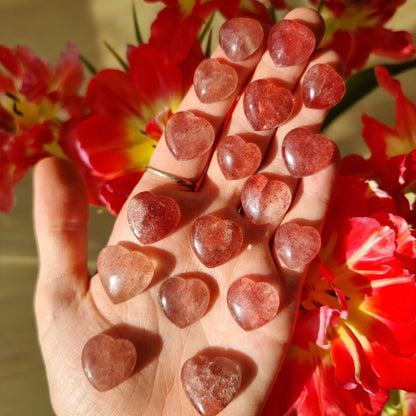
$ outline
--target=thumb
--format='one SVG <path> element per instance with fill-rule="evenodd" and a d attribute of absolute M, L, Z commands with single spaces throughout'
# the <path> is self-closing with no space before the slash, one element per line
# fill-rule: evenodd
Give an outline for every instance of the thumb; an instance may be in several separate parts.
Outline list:
<path fill-rule="evenodd" d="M 38 314 L 42 306 L 44 312 L 48 310 L 52 312 L 55 306 L 61 306 L 71 304 L 77 296 L 84 295 L 88 289 L 89 283 L 89 275 L 87 266 L 88 248 L 88 220 L 89 206 L 85 187 L 78 173 L 68 161 L 54 158 L 47 158 L 40 161 L 34 169 L 34 225 L 39 257 L 39 272 L 37 288 L 35 298 L 35 308 Z"/>

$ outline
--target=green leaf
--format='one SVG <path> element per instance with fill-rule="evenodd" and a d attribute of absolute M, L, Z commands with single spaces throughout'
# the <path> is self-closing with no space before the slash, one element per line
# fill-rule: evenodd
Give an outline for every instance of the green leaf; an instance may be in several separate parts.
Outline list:
<path fill-rule="evenodd" d="M 211 31 L 211 29 L 215 14 L 215 10 L 214 10 L 211 15 L 198 38 L 198 42 L 201 44 L 207 35 L 209 35 Z"/>
<path fill-rule="evenodd" d="M 359 72 L 350 77 L 346 82 L 346 93 L 340 103 L 339 103 L 330 110 L 323 126 L 324 129 L 326 127 L 344 112 L 366 95 L 375 89 L 378 85 L 375 75 L 374 67 L 372 67 Z M 410 69 L 416 68 L 416 59 L 399 64 L 385 65 L 377 65 L 380 66 L 384 66 L 392 76 L 393 76 Z"/>
<path fill-rule="evenodd" d="M 143 40 L 140 31 L 139 25 L 135 3 L 133 2 L 132 6 L 133 10 L 133 14 L 134 24 L 136 39 L 139 45 L 143 43 Z"/>
<path fill-rule="evenodd" d="M 127 71 L 129 70 L 129 66 L 128 65 L 120 56 L 111 45 L 104 41 L 104 44 L 110 52 L 115 58 L 119 63 L 125 71 Z"/>
<path fill-rule="evenodd" d="M 269 6 L 268 8 L 270 16 L 271 16 L 273 22 L 276 23 L 277 21 L 277 16 L 275 8 L 273 6 Z"/>
<path fill-rule="evenodd" d="M 97 73 L 97 69 L 93 66 L 91 62 L 81 54 L 79 54 L 79 58 L 80 60 L 86 68 L 90 73 L 91 75 L 95 75 Z"/>
<path fill-rule="evenodd" d="M 212 50 L 211 52 L 212 46 L 212 30 L 211 30 L 208 35 L 207 43 L 204 54 L 207 58 L 211 56 Z"/>

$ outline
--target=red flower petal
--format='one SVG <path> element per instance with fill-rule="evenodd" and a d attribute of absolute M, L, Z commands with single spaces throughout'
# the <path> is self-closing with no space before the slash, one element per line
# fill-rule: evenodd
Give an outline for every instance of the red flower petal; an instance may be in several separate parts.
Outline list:
<path fill-rule="evenodd" d="M 166 60 L 162 57 L 159 50 L 152 46 L 143 44 L 130 51 L 129 57 L 130 67 L 130 76 L 137 92 L 143 100 L 146 106 L 152 110 L 152 116 L 161 110 L 161 107 L 176 107 L 183 94 L 183 83 L 180 68 L 177 64 Z"/>
<path fill-rule="evenodd" d="M 12 50 L 2 45 L 0 45 L 0 64 L 6 68 L 10 75 L 14 78 L 20 78 L 21 74 L 22 74 L 21 69 L 21 67 L 19 61 L 17 57 L 13 52 Z"/>
<path fill-rule="evenodd" d="M 367 217 L 350 218 L 350 223 L 351 229 L 345 240 L 346 259 L 349 267 L 356 272 L 366 274 L 384 274 L 391 270 L 390 262 L 395 259 L 393 255 L 395 248 L 395 234 L 393 230 L 386 226 L 381 226 L 377 220 Z"/>
<path fill-rule="evenodd" d="M 360 309 L 390 321 L 400 323 L 411 322 L 415 319 L 416 313 L 416 288 L 414 279 L 410 276 L 403 276 L 402 278 L 396 276 L 378 280 L 371 283 L 371 293 L 365 298 L 360 306 Z"/>
<path fill-rule="evenodd" d="M 165 58 L 167 58 L 172 62 L 178 64 L 186 58 L 192 45 L 195 41 L 203 21 L 195 16 L 191 15 L 185 16 L 179 6 L 164 8 L 158 15 L 156 19 L 152 24 L 151 29 L 151 35 L 149 40 L 149 44 L 159 49 L 159 54 L 161 50 L 165 52 Z"/>
<path fill-rule="evenodd" d="M 99 175 L 111 179 L 127 173 L 131 171 L 143 171 L 148 164 L 154 149 L 155 141 L 137 130 L 129 129 L 126 125 L 120 124 L 111 118 L 100 116 L 91 116 L 79 125 L 78 130 L 78 139 L 80 154 L 83 161 L 89 166 Z"/>
<path fill-rule="evenodd" d="M 323 348 L 328 348 L 327 329 L 341 313 L 336 309 L 326 305 L 321 307 L 310 310 L 306 312 L 302 312 L 302 316 L 297 323 L 293 339 L 293 343 L 302 348 L 307 349 L 309 348 L 309 343 L 315 344 Z"/>
<path fill-rule="evenodd" d="M 78 48 L 72 44 L 67 44 L 66 51 L 61 54 L 58 62 L 55 71 L 52 81 L 52 85 L 60 92 L 61 96 L 69 96 L 78 94 L 79 90 L 82 86 L 84 79 L 83 67 L 79 57 Z"/>
<path fill-rule="evenodd" d="M 118 215 L 122 207 L 126 203 L 128 197 L 135 187 L 143 174 L 143 172 L 134 172 L 134 173 L 123 175 L 112 180 L 103 183 L 99 190 L 100 199 L 106 208 L 114 215 Z"/>
<path fill-rule="evenodd" d="M 135 89 L 128 74 L 121 71 L 108 69 L 98 72 L 90 82 L 88 87 L 87 96 L 87 101 L 93 113 L 100 115 L 107 116 L 119 120 L 133 118 L 140 118 L 142 114 L 142 101 L 139 94 Z"/>
<path fill-rule="evenodd" d="M 29 48 L 19 46 L 15 48 L 15 53 L 24 69 L 24 72 L 22 84 L 20 91 L 29 101 L 37 102 L 47 93 L 51 80 L 52 74 L 52 70 L 48 62 L 37 57 Z"/>
<path fill-rule="evenodd" d="M 387 390 L 394 389 L 398 389 L 408 391 L 416 391 L 416 355 L 404 358 L 391 355 L 380 345 L 376 344 L 372 344 L 371 349 L 371 360 L 379 375 L 379 384 L 382 388 Z"/>
<path fill-rule="evenodd" d="M 328 352 L 312 346 L 308 351 L 292 346 L 284 363 L 278 378 L 265 405 L 262 416 L 290 415 L 295 414 L 299 416 L 324 415 L 329 416 L 345 415 L 352 416 L 379 416 L 389 395 L 380 389 L 378 394 L 374 395 L 367 392 L 359 385 L 351 390 L 344 389 L 335 382 L 335 370 Z"/>
<path fill-rule="evenodd" d="M 372 394 L 378 394 L 378 383 L 377 376 L 360 342 L 348 326 L 341 323 L 337 328 L 337 336 L 331 339 L 331 354 L 335 369 L 335 377 L 337 382 L 343 387 L 347 389 L 355 388 L 359 384 L 367 391 Z"/>

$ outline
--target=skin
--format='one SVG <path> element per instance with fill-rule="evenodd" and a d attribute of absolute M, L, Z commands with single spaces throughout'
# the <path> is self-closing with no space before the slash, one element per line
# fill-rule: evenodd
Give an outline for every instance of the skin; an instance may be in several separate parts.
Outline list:
<path fill-rule="evenodd" d="M 298 105 L 290 119 L 276 131 L 254 132 L 245 118 L 240 99 L 225 129 L 221 131 L 223 121 L 238 91 L 228 100 L 212 104 L 201 104 L 191 88 L 179 110 L 191 110 L 207 118 L 213 123 L 218 136 L 238 134 L 257 143 L 263 152 L 264 160 L 260 170 L 287 183 L 293 194 L 292 205 L 284 217 L 269 225 L 255 226 L 243 214 L 238 213 L 240 192 L 245 180 L 227 181 L 219 169 L 215 153 L 190 161 L 175 161 L 162 138 L 149 165 L 194 182 L 201 175 L 206 164 L 208 169 L 198 193 L 192 192 L 187 186 L 149 172 L 145 174 L 131 195 L 142 191 L 155 190 L 176 199 L 182 211 L 181 223 L 174 233 L 142 250 L 151 255 L 156 267 L 155 279 L 146 291 L 125 302 L 114 305 L 104 291 L 98 275 L 90 277 L 87 267 L 88 200 L 81 180 L 68 162 L 51 158 L 42 160 L 35 169 L 35 224 L 40 264 L 35 300 L 35 309 L 39 338 L 47 372 L 52 404 L 57 415 L 129 416 L 134 415 L 150 416 L 169 415 L 196 416 L 196 412 L 184 393 L 180 379 L 180 370 L 183 363 L 198 352 L 214 347 L 231 357 L 239 359 L 244 366 L 243 388 L 220 415 L 250 416 L 259 414 L 280 368 L 291 339 L 302 285 L 307 269 L 290 270 L 280 263 L 270 248 L 270 242 L 279 223 L 291 220 L 314 226 L 319 230 L 322 224 L 336 173 L 336 160 L 321 171 L 299 181 L 289 177 L 281 157 L 280 147 L 285 134 L 296 127 L 308 127 L 318 132 L 326 116 L 326 110 L 311 110 Z M 114 389 L 101 393 L 94 389 L 82 372 L 81 349 L 91 337 L 118 325 L 118 335 L 138 339 L 140 352 L 138 367 L 132 377 Z M 253 264 L 256 272 L 268 279 L 279 290 L 280 306 L 278 315 L 264 326 L 252 331 L 244 331 L 231 317 L 227 307 L 226 294 L 231 283 L 239 277 L 253 273 Z M 157 290 L 167 276 L 192 272 L 208 281 L 213 297 L 208 312 L 201 320 L 184 329 L 177 328 L 165 317 L 158 303 Z M 196 258 L 189 243 L 190 227 L 198 216 L 212 213 L 238 222 L 245 233 L 245 242 L 237 257 L 223 265 L 212 269 L 205 268 Z M 239 73 L 239 90 L 252 78 L 275 78 L 293 90 L 299 102 L 299 83 L 306 68 L 317 62 L 328 63 L 341 73 L 341 61 L 333 51 L 318 51 L 305 63 L 289 67 L 275 68 L 264 46 L 243 62 L 231 63 Z M 127 222 L 125 205 L 117 219 L 108 244 L 140 244 L 135 238 Z M 299 8 L 291 12 L 286 18 L 296 19 L 310 27 L 319 42 L 324 30 L 321 17 L 310 9 Z M 217 49 L 213 56 L 227 59 L 221 50 Z"/>

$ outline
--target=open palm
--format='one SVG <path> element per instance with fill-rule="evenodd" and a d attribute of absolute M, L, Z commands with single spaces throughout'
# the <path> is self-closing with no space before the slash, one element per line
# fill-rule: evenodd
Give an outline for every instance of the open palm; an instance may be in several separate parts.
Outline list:
<path fill-rule="evenodd" d="M 178 161 L 172 157 L 163 137 L 157 147 L 150 164 L 154 168 L 195 182 L 209 166 L 201 185 L 196 193 L 186 185 L 147 171 L 131 196 L 147 190 L 172 197 L 181 208 L 181 219 L 176 231 L 156 243 L 143 246 L 135 237 L 127 221 L 127 203 L 117 219 L 108 244 L 136 247 L 151 258 L 155 266 L 155 274 L 148 288 L 138 295 L 122 303 L 114 304 L 105 291 L 98 275 L 90 278 L 87 267 L 87 238 L 88 204 L 83 185 L 67 162 L 48 158 L 37 165 L 35 177 L 35 218 L 40 260 L 40 269 L 35 303 L 40 342 L 46 367 L 52 402 L 57 415 L 113 415 L 122 416 L 197 415 L 196 411 L 185 394 L 180 378 L 182 363 L 199 353 L 218 354 L 237 360 L 243 369 L 241 389 L 221 414 L 242 416 L 259 414 L 280 367 L 291 338 L 306 266 L 289 270 L 269 247 L 278 224 L 293 220 L 319 229 L 323 220 L 336 170 L 336 160 L 318 172 L 299 180 L 289 175 L 282 158 L 281 143 L 286 134 L 294 128 L 307 127 L 318 132 L 326 116 L 326 110 L 309 109 L 298 104 L 291 118 L 276 130 L 254 131 L 244 116 L 242 100 L 238 102 L 228 122 L 221 132 L 224 121 L 234 100 L 250 79 L 276 78 L 298 98 L 305 69 L 318 62 L 327 63 L 339 70 L 339 58 L 331 51 L 316 51 L 310 61 L 289 67 L 275 68 L 264 45 L 251 56 L 236 66 L 239 77 L 239 89 L 229 99 L 213 104 L 201 104 L 192 88 L 179 108 L 202 115 L 212 123 L 219 138 L 234 134 L 249 138 L 259 146 L 264 156 L 260 171 L 285 182 L 292 192 L 292 203 L 286 214 L 267 225 L 254 225 L 240 209 L 240 193 L 246 179 L 227 181 L 219 168 L 216 153 L 187 161 Z M 82 371 L 81 354 L 85 343 L 94 336 L 104 332 L 131 340 L 137 349 L 137 364 L 132 377 L 111 390 L 99 392 L 89 382 Z M 227 305 L 227 291 L 232 283 L 242 276 L 261 276 L 278 290 L 280 301 L 277 316 L 257 329 L 246 331 L 232 318 Z M 196 219 L 207 214 L 236 221 L 244 232 L 243 246 L 236 257 L 217 267 L 207 268 L 195 256 L 190 243 L 191 227 Z M 157 294 L 163 282 L 172 275 L 201 278 L 210 288 L 210 301 L 208 309 L 202 318 L 186 328 L 178 328 L 163 314 Z M 323 24 L 319 16 L 310 9 L 296 9 L 286 17 L 297 20 L 312 28 L 318 43 L 323 32 Z M 213 56 L 228 60 L 219 47 Z"/>

